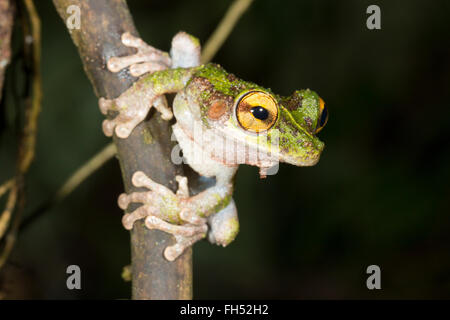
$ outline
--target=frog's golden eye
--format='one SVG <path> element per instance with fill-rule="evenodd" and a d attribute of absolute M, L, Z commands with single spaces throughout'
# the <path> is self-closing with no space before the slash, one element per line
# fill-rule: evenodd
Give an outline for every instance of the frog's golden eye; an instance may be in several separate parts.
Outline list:
<path fill-rule="evenodd" d="M 269 130 L 276 122 L 278 115 L 278 106 L 276 101 L 270 94 L 260 91 L 251 91 L 244 94 L 238 101 L 236 107 L 236 117 L 239 124 L 243 129 L 257 133 Z"/>
<path fill-rule="evenodd" d="M 321 131 L 326 124 L 328 120 L 328 112 L 324 102 L 320 97 L 319 99 L 319 115 L 318 122 L 317 124 L 315 133 L 317 133 Z"/>

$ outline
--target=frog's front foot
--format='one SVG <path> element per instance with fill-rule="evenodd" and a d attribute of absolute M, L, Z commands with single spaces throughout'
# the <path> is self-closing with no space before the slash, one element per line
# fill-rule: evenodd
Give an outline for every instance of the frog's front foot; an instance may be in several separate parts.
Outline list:
<path fill-rule="evenodd" d="M 171 120 L 173 115 L 171 110 L 164 95 L 158 95 L 150 90 L 147 93 L 131 88 L 116 99 L 110 99 L 100 98 L 99 105 L 101 112 L 106 116 L 109 110 L 118 113 L 114 119 L 107 119 L 102 123 L 103 131 L 106 136 L 112 136 L 114 131 L 119 138 L 127 138 L 138 124 L 144 120 L 152 105 L 161 113 L 161 117 L 165 120 Z M 107 62 L 107 68 L 112 72 L 118 72 L 123 69 L 129 67 L 130 74 L 137 77 L 147 73 L 152 73 L 170 68 L 171 60 L 168 54 L 153 47 L 147 44 L 139 38 L 133 36 L 129 33 L 124 33 L 121 38 L 122 42 L 125 46 L 132 47 L 137 49 L 137 53 L 128 56 L 120 57 L 112 57 Z"/>
<path fill-rule="evenodd" d="M 164 95 L 155 96 L 148 96 L 150 102 L 144 101 L 131 95 L 127 95 L 127 92 L 115 99 L 111 99 L 99 98 L 99 107 L 101 112 L 105 115 L 110 111 L 118 113 L 113 119 L 105 119 L 102 124 L 103 133 L 110 138 L 114 134 L 114 131 L 119 138 L 128 138 L 134 128 L 145 119 L 152 105 L 161 113 L 161 117 L 165 120 L 169 120 L 173 118 L 173 114 Z"/>
<path fill-rule="evenodd" d="M 151 73 L 169 68 L 171 64 L 171 60 L 168 54 L 153 47 L 145 43 L 142 39 L 133 36 L 127 32 L 122 34 L 121 39 L 122 43 L 126 46 L 136 48 L 137 52 L 132 55 L 121 57 L 113 57 L 108 60 L 107 64 L 108 70 L 115 73 L 125 68 L 129 67 L 130 74 L 136 77 L 140 76 L 146 73 Z"/>
<path fill-rule="evenodd" d="M 205 237 L 208 230 L 207 220 L 194 214 L 187 204 L 189 195 L 186 177 L 177 176 L 176 179 L 179 185 L 178 190 L 176 194 L 166 187 L 153 181 L 142 172 L 138 171 L 133 175 L 132 182 L 135 187 L 144 187 L 150 190 L 145 192 L 134 192 L 130 194 L 123 194 L 119 196 L 118 203 L 122 209 L 126 209 L 131 202 L 139 202 L 144 204 L 142 206 L 130 213 L 125 214 L 122 220 L 123 225 L 127 230 L 131 230 L 135 221 L 145 218 L 145 226 L 149 229 L 157 229 L 174 235 L 176 242 L 175 244 L 166 248 L 163 254 L 167 260 L 172 261 L 182 254 L 184 250 Z"/>

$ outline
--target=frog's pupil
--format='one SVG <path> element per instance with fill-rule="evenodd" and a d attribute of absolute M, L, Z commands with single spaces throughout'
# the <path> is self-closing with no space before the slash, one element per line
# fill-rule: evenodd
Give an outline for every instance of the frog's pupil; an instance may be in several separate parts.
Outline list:
<path fill-rule="evenodd" d="M 254 117 L 260 120 L 267 120 L 268 116 L 269 118 L 269 113 L 267 109 L 266 109 L 261 106 L 255 106 L 250 110 Z"/>
<path fill-rule="evenodd" d="M 325 125 L 328 115 L 327 109 L 325 106 L 322 112 L 321 116 L 319 120 L 319 127 L 323 127 Z"/>

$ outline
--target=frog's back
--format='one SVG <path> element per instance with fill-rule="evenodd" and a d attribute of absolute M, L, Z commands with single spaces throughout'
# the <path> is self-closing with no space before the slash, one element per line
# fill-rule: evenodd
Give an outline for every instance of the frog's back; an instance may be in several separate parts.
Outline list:
<path fill-rule="evenodd" d="M 192 80 L 196 81 L 195 80 L 199 78 L 207 81 L 210 85 L 211 89 L 219 93 L 229 96 L 233 97 L 233 99 L 244 91 L 258 89 L 260 90 L 271 91 L 261 87 L 254 83 L 242 80 L 237 77 L 233 74 L 228 72 L 223 68 L 219 65 L 214 63 L 209 63 L 199 67 L 197 71 L 193 75 Z"/>

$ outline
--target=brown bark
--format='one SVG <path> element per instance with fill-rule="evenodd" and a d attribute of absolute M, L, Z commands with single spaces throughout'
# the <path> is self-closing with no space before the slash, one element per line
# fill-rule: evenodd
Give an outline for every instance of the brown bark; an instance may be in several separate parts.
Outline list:
<path fill-rule="evenodd" d="M 121 56 L 133 53 L 133 49 L 123 46 L 120 41 L 121 34 L 127 31 L 136 36 L 138 35 L 125 1 L 121 0 L 53 0 L 55 6 L 64 23 L 70 15 L 67 11 L 67 6 L 76 5 L 81 8 L 81 30 L 69 30 L 74 43 L 77 47 L 86 73 L 91 82 L 98 97 L 115 98 L 128 88 L 135 80 L 126 70 L 116 74 L 109 72 L 105 67 L 106 60 L 113 56 Z M 169 262 L 163 258 L 163 251 L 165 247 L 174 243 L 173 237 L 165 233 L 155 230 L 151 231 L 146 229 L 141 221 L 137 221 L 131 233 L 132 273 L 132 298 L 137 299 L 192 299 L 192 251 L 188 250 L 174 262 Z M 139 170 L 144 172 L 154 180 L 167 186 L 175 191 L 177 185 L 174 178 L 176 174 L 182 174 L 182 168 L 173 164 L 170 160 L 170 153 L 173 145 L 170 141 L 171 131 L 168 123 L 154 114 L 149 121 L 140 124 L 127 139 L 113 138 L 117 147 L 119 160 L 126 192 L 138 191 L 131 183 L 132 174 Z M 98 232 L 102 232 L 100 225 Z"/>

